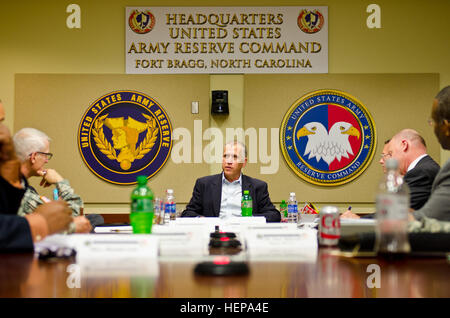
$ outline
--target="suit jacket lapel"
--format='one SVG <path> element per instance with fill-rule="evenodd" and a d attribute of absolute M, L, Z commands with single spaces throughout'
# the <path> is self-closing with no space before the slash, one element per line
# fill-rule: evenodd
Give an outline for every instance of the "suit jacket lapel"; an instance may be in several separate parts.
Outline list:
<path fill-rule="evenodd" d="M 222 190 L 222 174 L 218 174 L 216 178 L 215 177 L 212 183 L 212 190 L 213 188 L 212 195 L 214 213 L 214 216 L 217 217 L 220 215 L 221 198 Z"/>

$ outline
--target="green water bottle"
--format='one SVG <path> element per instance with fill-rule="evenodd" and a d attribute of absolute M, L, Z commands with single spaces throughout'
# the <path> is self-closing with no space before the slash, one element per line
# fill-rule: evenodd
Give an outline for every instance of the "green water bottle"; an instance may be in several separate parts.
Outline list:
<path fill-rule="evenodd" d="M 252 216 L 252 199 L 249 193 L 249 190 L 244 190 L 244 195 L 242 196 L 241 205 L 241 215 L 244 216 Z"/>
<path fill-rule="evenodd" d="M 150 234 L 152 228 L 154 213 L 153 203 L 154 195 L 151 189 L 147 185 L 147 176 L 137 176 L 137 187 L 132 191 L 131 196 L 131 206 L 130 221 L 134 234 Z"/>
<path fill-rule="evenodd" d="M 280 210 L 281 218 L 281 222 L 287 222 L 288 218 L 288 213 L 287 204 L 285 200 L 282 200 L 281 204 L 280 202 Z"/>

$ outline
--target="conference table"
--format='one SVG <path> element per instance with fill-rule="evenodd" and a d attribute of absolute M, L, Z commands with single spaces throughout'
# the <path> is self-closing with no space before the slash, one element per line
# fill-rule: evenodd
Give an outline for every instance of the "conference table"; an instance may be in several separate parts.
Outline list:
<path fill-rule="evenodd" d="M 194 273 L 194 269 L 198 261 L 190 258 L 173 260 L 160 258 L 150 265 L 150 272 L 144 273 L 125 266 L 123 270 L 114 274 L 106 272 L 92 272 L 88 276 L 81 275 L 77 281 L 71 281 L 73 266 L 76 262 L 74 257 L 41 260 L 32 253 L 0 254 L 0 297 L 39 298 L 184 298 L 188 299 L 203 298 L 312 298 L 343 297 L 355 298 L 440 297 L 450 297 L 450 264 L 448 258 L 422 257 L 409 257 L 397 260 L 390 260 L 374 257 L 349 257 L 341 255 L 337 248 L 321 247 L 318 252 L 315 261 L 292 260 L 284 261 L 271 260 L 259 261 L 247 260 L 250 271 L 247 275 L 224 276 L 201 276 Z M 372 283 L 374 264 L 379 266 L 379 285 L 374 287 Z"/>

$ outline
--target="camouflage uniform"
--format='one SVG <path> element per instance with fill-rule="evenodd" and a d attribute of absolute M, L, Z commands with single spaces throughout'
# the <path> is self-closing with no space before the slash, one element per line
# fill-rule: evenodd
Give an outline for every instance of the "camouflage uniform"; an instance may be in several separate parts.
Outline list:
<path fill-rule="evenodd" d="M 80 215 L 80 211 L 83 206 L 83 202 L 79 195 L 75 194 L 73 188 L 70 187 L 68 180 L 64 180 L 55 184 L 59 194 L 60 198 L 67 202 L 72 211 L 72 216 L 75 217 Z M 20 216 L 24 216 L 33 212 L 39 205 L 44 204 L 44 202 L 34 188 L 30 186 L 28 186 L 23 197 L 19 208 L 17 214 Z M 75 224 L 72 222 L 70 225 L 68 233 L 72 233 L 75 232 Z"/>
<path fill-rule="evenodd" d="M 424 217 L 419 220 L 415 220 L 411 222 L 409 222 L 408 227 L 408 232 L 413 233 L 423 232 L 436 233 L 440 232 L 441 233 L 450 233 L 450 222 L 445 221 L 441 221 L 433 218 Z"/>

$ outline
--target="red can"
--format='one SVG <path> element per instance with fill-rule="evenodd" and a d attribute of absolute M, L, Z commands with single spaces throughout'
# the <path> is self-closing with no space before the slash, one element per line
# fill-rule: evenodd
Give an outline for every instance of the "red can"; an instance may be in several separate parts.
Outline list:
<path fill-rule="evenodd" d="M 337 207 L 333 206 L 324 206 L 320 211 L 319 236 L 319 244 L 327 246 L 337 246 L 340 236 L 340 217 L 339 212 Z"/>

